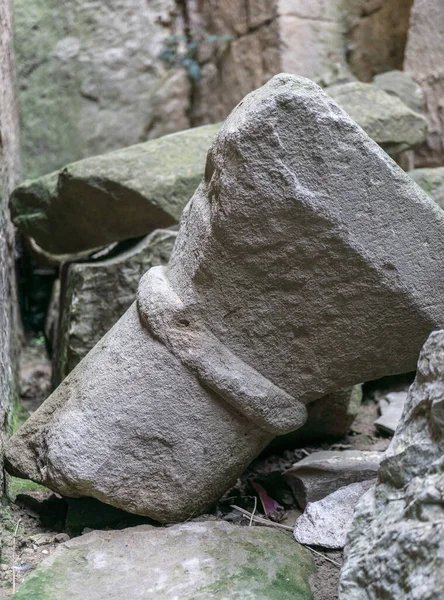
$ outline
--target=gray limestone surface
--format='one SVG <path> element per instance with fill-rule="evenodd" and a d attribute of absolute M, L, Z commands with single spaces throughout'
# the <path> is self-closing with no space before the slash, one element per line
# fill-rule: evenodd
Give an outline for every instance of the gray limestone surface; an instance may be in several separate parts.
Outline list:
<path fill-rule="evenodd" d="M 422 112 L 424 108 L 424 96 L 420 87 L 412 77 L 402 71 L 397 70 L 393 70 L 376 75 L 373 80 L 373 84 L 386 92 L 399 98 L 414 111 L 418 113 Z"/>
<path fill-rule="evenodd" d="M 313 546 L 320 546 L 331 549 L 342 549 L 345 545 L 352 523 L 354 511 L 363 494 L 373 486 L 376 480 L 374 479 L 354 483 L 340 488 L 320 500 L 308 504 L 303 514 L 296 521 L 293 535 L 296 541 L 302 544 Z"/>
<path fill-rule="evenodd" d="M 357 507 L 345 552 L 345 561 L 341 575 L 340 600 L 376 600 L 382 598 L 413 598 L 417 600 L 436 600 L 442 597 L 444 581 L 444 330 L 432 332 L 420 354 L 415 382 L 410 389 L 401 421 L 381 463 L 376 487 L 365 494 Z"/>
<path fill-rule="evenodd" d="M 411 169 L 408 173 L 417 184 L 436 202 L 441 209 L 444 209 L 444 167 L 436 167 L 432 168 Z"/>

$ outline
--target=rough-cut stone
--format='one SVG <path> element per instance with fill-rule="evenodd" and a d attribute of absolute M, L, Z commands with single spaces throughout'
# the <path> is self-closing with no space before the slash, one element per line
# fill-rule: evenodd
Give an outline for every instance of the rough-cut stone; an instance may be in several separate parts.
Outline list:
<path fill-rule="evenodd" d="M 393 156 L 417 146 L 425 140 L 427 132 L 427 122 L 423 116 L 413 111 L 396 96 L 390 95 L 373 85 L 359 82 L 353 82 L 345 84 L 328 87 L 327 92 L 352 118 L 375 141 L 389 154 Z"/>
<path fill-rule="evenodd" d="M 11 189 L 17 184 L 20 171 L 18 114 L 14 88 L 14 67 L 12 41 L 11 5 L 9 0 L 0 0 L 0 497 L 3 492 L 3 438 L 9 425 L 16 398 L 16 374 L 17 354 L 19 342 L 18 313 L 13 253 L 14 247 L 14 232 L 9 218 L 8 199 Z"/>
<path fill-rule="evenodd" d="M 378 87 L 390 94 L 398 97 L 410 108 L 414 111 L 421 113 L 424 108 L 424 96 L 420 87 L 410 75 L 398 70 L 383 73 L 376 76 L 373 81 L 373 85 Z"/>
<path fill-rule="evenodd" d="M 15 597 L 19 600 L 84 600 L 121 600 L 125 598 L 144 600 L 151 598 L 158 600 L 187 600 L 224 599 L 243 600 L 250 598 L 257 600 L 313 600 L 309 579 L 316 569 L 309 551 L 284 534 L 267 528 L 234 526 L 225 522 L 216 522 L 188 523 L 168 528 L 161 528 L 144 525 L 117 531 L 94 531 L 61 545 L 22 585 Z"/>
<path fill-rule="evenodd" d="M 345 562 L 341 576 L 340 600 L 375 600 L 381 598 L 413 598 L 417 600 L 434 600 L 441 597 L 444 586 L 444 338 L 444 331 L 435 331 L 430 335 L 419 357 L 416 380 L 410 390 L 401 421 L 380 465 L 377 487 L 366 494 L 358 505 L 346 549 Z"/>
<path fill-rule="evenodd" d="M 426 168 L 410 170 L 408 173 L 417 184 L 437 203 L 440 208 L 444 209 L 444 167 L 437 167 L 435 168 Z"/>
<path fill-rule="evenodd" d="M 320 546 L 331 549 L 342 549 L 345 545 L 352 523 L 355 508 L 364 493 L 377 481 L 373 479 L 354 483 L 341 488 L 320 500 L 307 505 L 303 515 L 296 520 L 293 537 L 300 543 L 307 545 Z"/>
<path fill-rule="evenodd" d="M 376 477 L 382 453 L 378 452 L 348 450 L 350 451 L 322 451 L 314 453 L 294 464 L 292 468 L 285 472 L 284 476 L 301 508 L 305 508 L 307 504 L 315 502 L 334 492 L 340 488 L 354 483 L 371 479 Z"/>
<path fill-rule="evenodd" d="M 14 0 L 14 24 L 18 71 L 17 75 L 22 125 L 22 143 L 25 177 L 34 178 L 86 157 L 144 141 L 150 137 L 184 129 L 190 126 L 187 115 L 190 86 L 185 70 L 168 72 L 159 56 L 164 47 L 165 40 L 176 28 L 176 19 L 171 14 L 175 9 L 175 0 L 111 0 L 107 2 L 82 0 L 61 3 L 56 0 Z M 165 99 L 165 88 L 170 91 Z"/>
<path fill-rule="evenodd" d="M 401 391 L 397 392 L 392 392 L 381 398 L 378 404 L 381 415 L 375 422 L 376 427 L 391 434 L 395 432 L 401 417 L 407 396 L 407 391 Z"/>
<path fill-rule="evenodd" d="M 177 234 L 174 230 L 156 230 L 133 247 L 111 258 L 99 261 L 70 264 L 62 273 L 62 283 L 63 293 L 61 301 L 58 334 L 58 340 L 54 354 L 53 385 L 58 385 L 120 318 L 135 300 L 139 280 L 150 267 L 168 263 Z"/>
<path fill-rule="evenodd" d="M 165 521 L 182 519 L 203 510 L 235 482 L 246 466 L 275 436 L 300 428 L 306 420 L 305 404 L 342 387 L 413 369 L 418 351 L 432 328 L 444 321 L 444 274 L 439 256 L 444 253 L 444 213 L 316 84 L 302 78 L 282 74 L 245 98 L 225 122 L 208 155 L 204 179 L 185 210 L 169 265 L 150 268 L 139 284 L 138 300 L 9 442 L 7 453 L 9 471 L 37 480 L 66 495 L 88 495 L 124 509 Z"/>
<path fill-rule="evenodd" d="M 405 52 L 404 70 L 412 76 L 422 89 L 425 99 L 425 112 L 429 125 L 426 143 L 415 151 L 415 167 L 430 167 L 441 166 L 444 161 L 444 112 L 442 106 L 442 99 L 444 95 L 444 72 L 443 68 L 444 46 L 444 4 L 438 0 L 415 0 L 412 9 L 410 17 L 410 24 Z"/>
<path fill-rule="evenodd" d="M 67 166 L 60 171 L 23 184 L 12 193 L 10 205 L 13 221 L 20 231 L 34 238 L 38 245 L 45 250 L 56 254 L 71 253 L 101 246 L 113 242 L 144 235 L 159 227 L 167 227 L 177 222 L 184 207 L 194 192 L 203 175 L 206 154 L 220 125 L 212 125 L 176 133 L 162 138 L 77 162 Z"/>

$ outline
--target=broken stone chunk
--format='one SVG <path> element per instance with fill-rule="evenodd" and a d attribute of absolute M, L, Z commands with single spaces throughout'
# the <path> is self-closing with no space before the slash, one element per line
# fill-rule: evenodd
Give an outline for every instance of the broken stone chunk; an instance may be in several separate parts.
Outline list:
<path fill-rule="evenodd" d="M 227 490 L 275 436 L 299 429 L 307 419 L 307 404 L 335 390 L 414 368 L 418 351 L 431 329 L 444 322 L 444 272 L 437 256 L 444 255 L 444 213 L 320 87 L 305 79 L 283 73 L 245 98 L 230 115 L 215 138 L 207 159 L 204 179 L 184 212 L 169 265 L 152 267 L 140 282 L 137 300 L 9 442 L 5 451 L 10 472 L 38 481 L 66 496 L 91 496 L 122 509 L 167 522 L 181 520 L 204 511 Z"/>
<path fill-rule="evenodd" d="M 401 417 L 407 396 L 407 391 L 400 391 L 398 392 L 392 392 L 382 397 L 379 401 L 379 408 L 382 415 L 374 422 L 377 428 L 391 434 L 395 432 Z"/>
<path fill-rule="evenodd" d="M 356 509 L 345 552 L 345 562 L 341 575 L 340 600 L 378 600 L 382 598 L 413 598 L 417 600 L 431 600 L 441 598 L 444 586 L 444 330 L 431 333 L 420 354 L 415 382 L 410 388 L 401 421 L 380 465 L 377 486 L 363 497 Z"/>
<path fill-rule="evenodd" d="M 254 598 L 258 600 L 268 600 L 272 598 L 293 598 L 297 600 L 313 600 L 309 579 L 316 569 L 310 552 L 283 533 L 263 527 L 238 527 L 223 521 L 208 522 L 188 523 L 167 528 L 144 525 L 117 531 L 93 531 L 59 546 L 24 582 L 14 597 L 18 600 L 59 600 L 66 597 L 75 600 L 121 600 L 125 598 L 144 600 L 151 598 L 158 600 L 195 600 L 199 598 Z"/>
<path fill-rule="evenodd" d="M 408 173 L 417 184 L 434 200 L 441 209 L 444 209 L 444 167 L 437 167 L 435 168 L 426 168 L 410 170 Z"/>
<path fill-rule="evenodd" d="M 397 97 L 389 94 L 373 85 L 360 82 L 351 82 L 330 87 L 325 90 L 350 116 L 358 125 L 391 156 L 395 156 L 420 144 L 426 139 L 427 129 L 427 121 L 423 116 L 413 111 Z"/>
<path fill-rule="evenodd" d="M 355 508 L 364 493 L 374 485 L 376 479 L 354 483 L 340 488 L 321 500 L 308 504 L 303 515 L 296 520 L 293 537 L 301 544 L 316 546 L 333 549 L 342 549 L 345 545 L 352 522 Z"/>
<path fill-rule="evenodd" d="M 418 113 L 422 112 L 424 108 L 424 96 L 421 88 L 412 77 L 402 71 L 394 70 L 376 75 L 373 80 L 373 85 L 383 90 L 389 94 L 396 96 L 404 102 L 409 108 Z"/>
<path fill-rule="evenodd" d="M 118 320 L 135 300 L 138 284 L 141 277 L 150 267 L 167 263 L 177 235 L 176 231 L 156 230 L 131 248 L 111 258 L 99 261 L 70 264 L 62 273 L 62 287 L 63 291 L 57 339 L 57 348 L 54 354 L 53 384 L 58 385 Z"/>
<path fill-rule="evenodd" d="M 297 463 L 283 474 L 301 508 L 305 508 L 307 504 L 315 502 L 332 493 L 342 487 L 354 483 L 375 478 L 383 452 L 349 450 L 343 451 L 322 451 L 313 453 Z"/>
<path fill-rule="evenodd" d="M 220 125 L 210 125 L 184 131 L 70 164 L 59 171 L 20 185 L 11 195 L 10 208 L 14 223 L 21 232 L 32 237 L 43 250 L 54 254 L 75 253 L 118 241 L 145 235 L 157 228 L 168 227 L 178 222 L 182 211 L 198 185 L 203 175 L 206 154 Z"/>

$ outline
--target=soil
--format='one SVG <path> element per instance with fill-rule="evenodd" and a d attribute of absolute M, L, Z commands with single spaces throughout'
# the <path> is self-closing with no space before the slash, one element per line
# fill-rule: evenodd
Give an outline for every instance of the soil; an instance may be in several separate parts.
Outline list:
<path fill-rule="evenodd" d="M 34 483 L 9 477 L 8 496 L 0 510 L 0 598 L 10 597 L 26 577 L 30 573 L 64 541 L 72 537 L 96 529 L 116 529 L 151 521 L 113 508 L 92 499 L 70 499 L 64 498 Z M 258 516 L 264 512 L 254 484 L 260 484 L 269 496 L 279 503 L 280 507 L 270 514 L 270 521 L 293 528 L 296 518 L 301 514 L 289 488 L 282 477 L 282 473 L 296 462 L 315 451 L 334 449 L 385 450 L 390 440 L 388 436 L 377 431 L 373 423 L 378 416 L 377 399 L 379 391 L 386 386 L 382 381 L 379 390 L 377 383 L 367 387 L 360 413 L 346 436 L 333 442 L 322 442 L 270 455 L 266 453 L 253 462 L 239 481 L 218 503 L 211 514 L 199 517 L 195 520 L 221 518 L 240 525 L 250 525 L 250 519 L 231 507 L 235 505 Z M 43 401 L 49 394 L 51 373 L 50 363 L 43 343 L 40 338 L 32 341 L 24 351 L 21 360 L 21 396 L 22 408 L 17 423 L 23 422 Z M 318 548 L 312 550 L 317 570 L 311 581 L 315 600 L 336 600 L 342 556 L 341 552 Z M 386 385 L 406 385 L 398 380 Z"/>

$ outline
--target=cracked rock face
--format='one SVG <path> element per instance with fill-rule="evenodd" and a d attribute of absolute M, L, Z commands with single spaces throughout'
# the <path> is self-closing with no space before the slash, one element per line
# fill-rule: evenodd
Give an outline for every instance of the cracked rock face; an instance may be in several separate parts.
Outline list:
<path fill-rule="evenodd" d="M 420 354 L 416 380 L 411 388 L 400 424 L 381 464 L 376 488 L 367 492 L 358 505 L 349 537 L 341 578 L 340 600 L 375 600 L 381 598 L 414 598 L 418 600 L 434 600 L 441 597 L 444 586 L 444 330 L 431 333 Z"/>
<path fill-rule="evenodd" d="M 247 465 L 275 436 L 300 428 L 306 420 L 306 404 L 338 388 L 414 368 L 417 353 L 430 331 L 444 321 L 444 276 L 439 258 L 444 251 L 444 213 L 315 83 L 283 73 L 243 100 L 224 123 L 208 155 L 204 179 L 185 210 L 169 265 L 151 268 L 139 283 L 138 300 L 11 440 L 6 451 L 9 471 L 36 480 L 66 495 L 89 495 L 123 509 L 164 521 L 181 520 L 206 509 L 237 479 Z"/>

